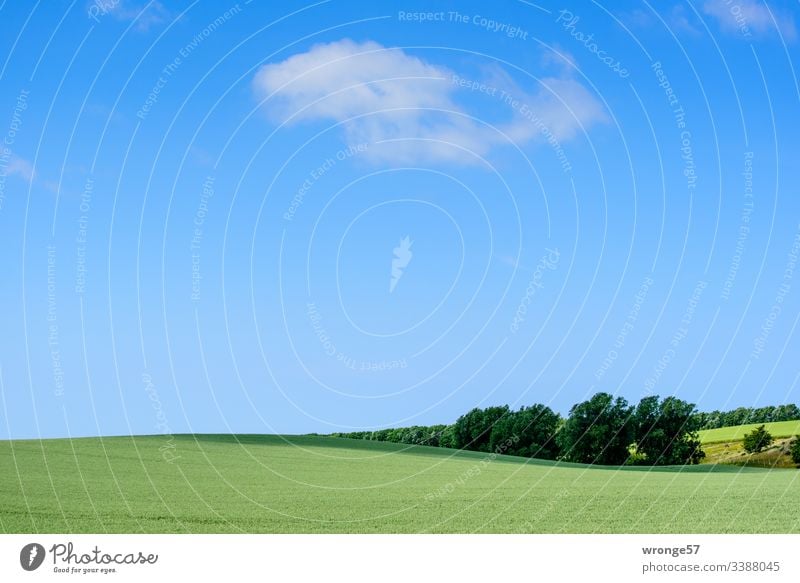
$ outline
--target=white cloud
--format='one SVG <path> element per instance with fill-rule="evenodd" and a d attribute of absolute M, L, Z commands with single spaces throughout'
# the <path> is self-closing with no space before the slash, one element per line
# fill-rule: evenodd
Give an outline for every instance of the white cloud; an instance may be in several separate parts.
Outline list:
<path fill-rule="evenodd" d="M 125 0 L 94 0 L 93 4 L 101 7 L 101 14 L 109 13 L 116 19 L 122 21 L 135 21 L 135 29 L 141 32 L 146 32 L 152 27 L 166 22 L 171 16 L 170 11 L 158 0 L 153 0 L 138 5 L 134 5 Z"/>
<path fill-rule="evenodd" d="M 631 11 L 619 13 L 619 17 L 622 22 L 631 27 L 646 28 L 652 27 L 656 21 L 652 13 L 644 11 L 643 9 L 637 8 Z"/>
<path fill-rule="evenodd" d="M 253 81 L 254 91 L 271 117 L 281 122 L 293 123 L 316 120 L 342 122 L 347 141 L 352 144 L 366 142 L 371 144 L 366 155 L 376 161 L 407 163 L 422 161 L 474 162 L 475 158 L 464 149 L 483 156 L 503 141 L 502 136 L 482 121 L 493 125 L 519 142 L 526 142 L 542 136 L 541 127 L 520 115 L 519 107 L 506 116 L 511 122 L 499 122 L 469 111 L 457 102 L 457 97 L 466 91 L 453 82 L 454 73 L 446 67 L 430 64 L 397 48 L 388 48 L 371 41 L 360 43 L 346 39 L 333 43 L 316 45 L 308 51 L 260 68 Z M 534 114 L 560 140 L 566 140 L 606 117 L 598 100 L 578 82 L 565 73 L 541 80 L 535 93 L 525 93 L 506 76 L 499 75 L 507 91 Z M 510 109 L 500 100 L 498 91 L 487 111 L 494 113 Z"/>
<path fill-rule="evenodd" d="M 684 4 L 679 4 L 669 7 L 660 5 L 657 14 L 653 8 L 648 11 L 638 9 L 628 12 L 619 13 L 620 20 L 630 27 L 640 29 L 654 29 L 661 30 L 665 25 L 667 30 L 674 34 L 679 33 L 688 33 L 692 35 L 698 35 L 702 32 L 698 26 L 700 24 L 693 12 L 688 11 Z"/>
<path fill-rule="evenodd" d="M 11 176 L 16 175 L 29 182 L 33 179 L 34 171 L 31 163 L 24 159 L 13 155 L 9 160 L 6 169 L 6 175 Z"/>
<path fill-rule="evenodd" d="M 753 0 L 707 0 L 703 6 L 703 12 L 717 20 L 721 28 L 727 32 L 741 34 L 746 37 L 751 36 L 763 36 L 779 31 L 787 40 L 794 41 L 798 36 L 793 18 L 789 15 L 778 13 L 771 9 L 763 1 Z"/>
<path fill-rule="evenodd" d="M 576 66 L 577 62 L 573 54 L 567 51 L 561 46 L 558 44 L 550 45 L 549 50 L 543 53 L 541 60 L 542 65 L 546 67 L 551 66 L 563 72 L 567 72 Z"/>
<path fill-rule="evenodd" d="M 677 32 L 687 32 L 694 35 L 700 34 L 700 30 L 696 27 L 697 18 L 688 11 L 684 5 L 679 4 L 672 7 L 672 9 L 667 16 L 667 20 L 670 28 Z"/>

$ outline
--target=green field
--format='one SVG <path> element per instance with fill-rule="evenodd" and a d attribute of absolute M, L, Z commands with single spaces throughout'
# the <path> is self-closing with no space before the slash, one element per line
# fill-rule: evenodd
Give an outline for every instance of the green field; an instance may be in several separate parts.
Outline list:
<path fill-rule="evenodd" d="M 748 454 L 744 450 L 742 441 L 745 435 L 761 425 L 759 423 L 701 431 L 700 436 L 706 456 L 702 463 L 711 464 L 728 464 L 775 468 L 796 468 L 796 464 L 792 460 L 789 453 L 789 449 L 793 436 L 800 434 L 800 421 L 788 421 L 763 424 L 775 439 L 774 443 L 762 452 L 754 454 Z"/>
<path fill-rule="evenodd" d="M 761 425 L 760 423 L 751 424 L 700 431 L 700 438 L 702 443 L 707 443 L 730 442 L 742 440 L 745 435 Z M 769 432 L 776 438 L 790 437 L 796 435 L 800 435 L 800 420 L 769 423 L 764 424 Z"/>
<path fill-rule="evenodd" d="M 163 436 L 150 437 L 0 442 L 0 530 L 7 532 L 324 532 L 395 533 L 438 532 L 695 533 L 800 532 L 800 471 L 722 466 L 647 469 L 587 467 L 470 452 L 322 437 L 238 436 L 175 436 L 173 464 L 164 461 L 159 448 L 169 444 Z"/>

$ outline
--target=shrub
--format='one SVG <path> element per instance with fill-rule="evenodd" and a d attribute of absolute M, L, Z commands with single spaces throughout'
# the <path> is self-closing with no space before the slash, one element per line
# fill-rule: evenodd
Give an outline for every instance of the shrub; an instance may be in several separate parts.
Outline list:
<path fill-rule="evenodd" d="M 774 440 L 772 436 L 763 424 L 755 429 L 744 437 L 743 444 L 744 450 L 748 453 L 759 453 L 771 445 Z"/>

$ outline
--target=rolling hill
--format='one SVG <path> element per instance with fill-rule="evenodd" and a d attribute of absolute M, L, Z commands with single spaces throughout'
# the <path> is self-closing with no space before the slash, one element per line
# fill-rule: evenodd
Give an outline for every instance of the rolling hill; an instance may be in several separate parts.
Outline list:
<path fill-rule="evenodd" d="M 312 436 L 184 435 L 168 439 L 162 436 L 0 441 L 0 532 L 114 532 L 415 533 L 419 532 L 676 533 L 787 533 L 800 531 L 800 471 L 726 466 L 695 466 L 687 468 L 613 468 L 567 464 L 444 449 Z"/>

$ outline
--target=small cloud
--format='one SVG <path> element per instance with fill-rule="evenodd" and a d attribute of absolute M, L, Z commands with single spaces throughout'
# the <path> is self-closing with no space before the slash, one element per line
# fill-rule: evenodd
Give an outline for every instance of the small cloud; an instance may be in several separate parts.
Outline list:
<path fill-rule="evenodd" d="M 133 4 L 125 0 L 106 0 L 105 4 L 102 9 L 119 21 L 135 21 L 134 27 L 137 31 L 144 32 L 148 31 L 153 27 L 161 24 L 167 21 L 171 18 L 171 12 L 158 0 L 152 0 L 144 4 Z M 102 0 L 95 0 L 96 3 Z"/>
<path fill-rule="evenodd" d="M 508 255 L 496 255 L 496 259 L 502 263 L 513 268 L 517 269 L 521 267 L 520 263 L 519 263 L 518 259 Z"/>
<path fill-rule="evenodd" d="M 639 28 L 648 28 L 652 26 L 657 22 L 653 14 L 642 9 L 637 8 L 632 11 L 619 14 L 619 17 L 622 22 L 628 26 Z"/>
<path fill-rule="evenodd" d="M 542 124 L 559 140 L 566 140 L 606 117 L 598 100 L 567 72 L 563 71 L 557 76 L 541 79 L 536 92 L 526 93 L 514 84 L 505 72 L 496 76 L 515 91 L 513 95 L 541 122 L 539 126 L 520 118 L 516 111 L 510 123 L 494 123 L 471 114 L 455 101 L 460 87 L 454 80 L 459 78 L 449 68 L 428 63 L 397 48 L 388 48 L 371 41 L 360 43 L 346 39 L 313 46 L 309 51 L 291 56 L 283 61 L 262 66 L 254 77 L 253 88 L 268 114 L 279 122 L 297 123 L 302 121 L 325 120 L 343 124 L 347 142 L 377 144 L 377 148 L 370 147 L 367 156 L 374 161 L 409 163 L 416 161 L 470 163 L 477 161 L 469 152 L 483 156 L 504 141 L 494 127 L 519 142 L 531 141 L 542 136 Z M 504 109 L 498 96 L 497 103 L 489 112 Z"/>
<path fill-rule="evenodd" d="M 34 176 L 34 169 L 30 162 L 22 158 L 15 156 L 11 156 L 6 167 L 6 175 L 11 176 L 15 175 L 20 177 L 27 182 L 31 182 Z"/>
<path fill-rule="evenodd" d="M 542 58 L 542 66 L 553 66 L 563 71 L 576 67 L 576 61 L 573 55 L 557 44 L 550 47 L 551 50 L 544 52 Z"/>
<path fill-rule="evenodd" d="M 651 29 L 657 26 L 661 27 L 666 26 L 672 33 L 684 32 L 696 35 L 701 32 L 697 25 L 699 24 L 689 13 L 684 5 L 680 4 L 673 6 L 667 11 L 656 13 L 653 11 L 646 11 L 642 9 L 636 9 L 632 11 L 619 14 L 619 19 L 628 27 L 640 29 Z"/>
<path fill-rule="evenodd" d="M 54 194 L 58 194 L 60 192 L 59 183 L 51 180 L 42 181 L 42 185 L 45 189 Z"/>
<path fill-rule="evenodd" d="M 697 26 L 696 17 L 693 18 L 687 11 L 685 5 L 675 5 L 667 16 L 667 21 L 671 29 L 675 31 L 680 31 L 689 33 L 693 35 L 699 35 L 701 31 Z"/>
<path fill-rule="evenodd" d="M 778 32 L 789 41 L 794 41 L 797 37 L 797 32 L 793 18 L 789 15 L 775 12 L 765 3 L 754 0 L 707 0 L 703 6 L 703 12 L 716 20 L 724 32 L 740 34 L 746 38 L 757 36 L 765 36 Z"/>

